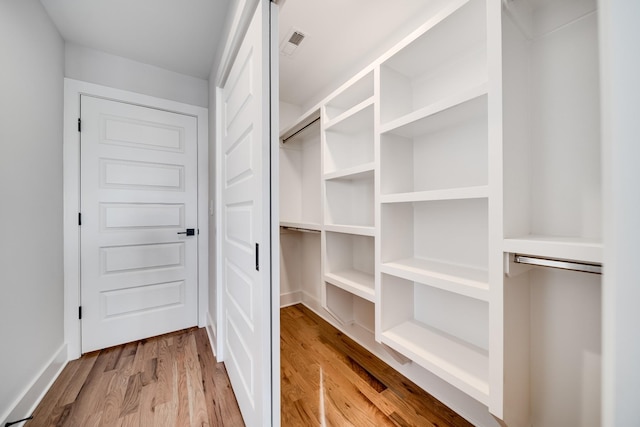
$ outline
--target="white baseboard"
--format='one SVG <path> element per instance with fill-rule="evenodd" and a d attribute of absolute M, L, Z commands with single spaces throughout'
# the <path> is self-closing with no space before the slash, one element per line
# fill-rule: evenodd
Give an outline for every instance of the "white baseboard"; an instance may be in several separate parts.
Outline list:
<path fill-rule="evenodd" d="M 214 323 L 211 317 L 211 313 L 207 311 L 207 322 L 206 329 L 207 333 L 213 353 L 214 357 L 216 357 L 217 351 L 216 345 L 217 339 L 217 331 L 215 327 L 214 328 Z"/>
<path fill-rule="evenodd" d="M 282 308 L 293 305 L 299 303 L 303 301 L 303 291 L 295 291 L 287 293 L 280 295 L 280 307 Z"/>
<path fill-rule="evenodd" d="M 68 350 L 66 342 L 57 351 L 25 389 L 21 396 L 14 401 L 0 418 L 1 422 L 0 426 L 4 426 L 8 422 L 25 418 L 31 416 L 39 403 L 50 388 L 68 362 Z"/>

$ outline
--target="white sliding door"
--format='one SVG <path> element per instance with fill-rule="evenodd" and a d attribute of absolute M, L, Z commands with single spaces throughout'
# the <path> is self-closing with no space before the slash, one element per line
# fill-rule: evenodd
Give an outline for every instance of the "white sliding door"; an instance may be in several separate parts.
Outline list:
<path fill-rule="evenodd" d="M 259 4 L 227 78 L 218 94 L 217 107 L 219 111 L 219 148 L 218 153 L 221 225 L 220 270 L 223 309 L 221 331 L 223 335 L 223 358 L 246 425 L 251 426 L 271 425 L 272 415 L 272 307 L 270 174 L 271 126 L 271 108 L 270 89 L 271 79 L 269 21 L 269 2 L 263 0 Z"/>

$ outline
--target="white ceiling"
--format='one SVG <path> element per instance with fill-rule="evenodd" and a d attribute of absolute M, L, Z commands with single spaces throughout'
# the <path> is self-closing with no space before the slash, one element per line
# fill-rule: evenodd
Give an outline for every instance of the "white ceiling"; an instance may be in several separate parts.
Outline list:
<path fill-rule="evenodd" d="M 208 80 L 230 0 L 40 0 L 60 32 L 65 41 L 124 57 L 180 73 Z"/>
<path fill-rule="evenodd" d="M 296 28 L 307 35 L 291 58 L 280 54 L 280 100 L 293 104 L 308 108 L 370 63 L 412 31 L 432 14 L 435 9 L 443 5 L 445 0 L 286 0 L 280 12 L 280 43 L 284 39 L 291 28 Z"/>
<path fill-rule="evenodd" d="M 292 27 L 303 31 L 307 36 L 292 58 L 280 55 L 280 96 L 283 101 L 307 108 L 371 62 L 412 30 L 432 13 L 433 8 L 448 0 L 286 0 L 280 10 L 280 42 Z M 232 0 L 41 0 L 65 41 L 203 79 L 208 79 L 227 13 Z"/>

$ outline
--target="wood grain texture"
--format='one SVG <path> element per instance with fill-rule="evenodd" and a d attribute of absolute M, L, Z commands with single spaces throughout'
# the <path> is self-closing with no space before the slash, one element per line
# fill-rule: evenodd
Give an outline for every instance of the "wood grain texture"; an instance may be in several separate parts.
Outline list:
<path fill-rule="evenodd" d="M 472 425 L 413 383 L 339 331 L 303 305 L 296 305 L 281 309 L 281 376 L 282 404 L 281 408 L 282 426 L 440 426 L 466 427 Z"/>
<path fill-rule="evenodd" d="M 178 427 L 187 426 L 244 426 L 224 365 L 215 361 L 205 329 L 192 328 L 87 354 L 69 363 L 35 410 L 34 419 L 25 424 L 29 427 L 52 426 L 106 426 L 133 427 L 166 426 Z"/>

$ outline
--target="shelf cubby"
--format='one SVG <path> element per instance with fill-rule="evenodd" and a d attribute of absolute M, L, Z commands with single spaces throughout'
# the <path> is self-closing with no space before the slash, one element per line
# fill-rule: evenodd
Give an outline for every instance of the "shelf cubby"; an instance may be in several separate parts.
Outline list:
<path fill-rule="evenodd" d="M 463 199 L 431 202 L 393 203 L 382 205 L 381 246 L 382 270 L 406 279 L 419 280 L 437 287 L 485 301 L 488 297 L 488 199 Z"/>
<path fill-rule="evenodd" d="M 374 170 L 369 171 L 346 177 L 327 180 L 325 180 L 325 192 L 326 196 L 325 205 L 325 223 L 326 225 L 374 227 Z"/>
<path fill-rule="evenodd" d="M 602 230 L 602 198 L 600 124 L 600 96 L 597 4 L 591 0 L 560 1 L 541 4 L 533 1 L 510 2 L 503 17 L 503 137 L 505 250 L 523 249 L 532 255 L 596 262 L 601 262 Z"/>
<path fill-rule="evenodd" d="M 487 80 L 487 64 L 486 9 L 485 0 L 470 0 L 454 11 L 382 63 L 380 69 L 381 120 L 383 124 L 399 118 L 462 91 L 485 84 Z"/>
<path fill-rule="evenodd" d="M 325 104 L 325 114 L 328 122 L 332 121 L 346 112 L 374 96 L 374 79 L 373 72 L 371 71 L 345 89 Z"/>
<path fill-rule="evenodd" d="M 341 120 L 329 124 L 324 131 L 325 141 L 324 164 L 324 173 L 331 173 L 374 162 L 374 118 L 373 99 L 371 102 L 360 105 L 361 108 L 356 109 L 343 116 Z"/>
<path fill-rule="evenodd" d="M 407 193 L 467 187 L 486 187 L 488 180 L 488 152 L 487 99 L 486 92 L 477 92 L 469 97 L 462 98 L 462 102 L 448 108 L 393 128 L 389 128 L 381 136 L 381 194 Z"/>
<path fill-rule="evenodd" d="M 326 232 L 325 280 L 330 283 L 364 299 L 373 302 L 375 293 L 374 284 L 374 238 L 365 236 L 331 232 Z"/>
<path fill-rule="evenodd" d="M 481 402 L 487 404 L 489 391 L 489 359 L 488 352 L 489 328 L 488 303 L 431 287 L 424 284 L 396 277 L 391 275 L 383 274 L 381 282 L 381 299 L 382 303 L 381 332 L 382 342 Z"/>
<path fill-rule="evenodd" d="M 375 322 L 374 304 L 371 302 L 333 285 L 329 283 L 325 283 L 326 299 L 326 310 L 344 326 L 356 327 L 367 331 L 368 333 L 373 334 Z"/>

